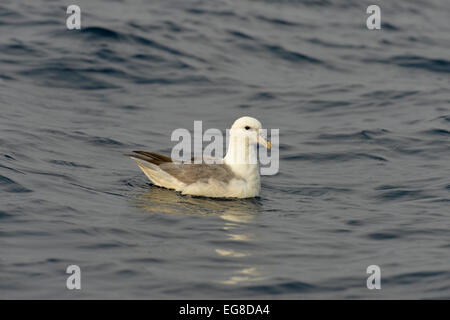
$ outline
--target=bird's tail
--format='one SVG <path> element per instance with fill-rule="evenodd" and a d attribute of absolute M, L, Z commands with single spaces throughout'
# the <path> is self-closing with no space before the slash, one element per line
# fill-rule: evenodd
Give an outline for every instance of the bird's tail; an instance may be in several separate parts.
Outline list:
<path fill-rule="evenodd" d="M 158 186 L 177 190 L 179 191 L 181 186 L 179 181 L 175 179 L 175 178 L 164 171 L 155 164 L 142 159 L 137 158 L 133 155 L 129 156 L 137 163 L 139 167 L 149 179 L 154 184 Z"/>

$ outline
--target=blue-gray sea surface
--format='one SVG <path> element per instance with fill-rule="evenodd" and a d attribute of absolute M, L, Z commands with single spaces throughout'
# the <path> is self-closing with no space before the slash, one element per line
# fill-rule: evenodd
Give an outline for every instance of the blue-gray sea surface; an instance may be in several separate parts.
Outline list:
<path fill-rule="evenodd" d="M 66 2 L 37 0 L 2 0 L 0 4 L 0 298 L 87 299 L 249 298 L 298 299 L 351 298 L 385 299 L 450 298 L 450 22 L 450 2 L 446 0 L 390 1 L 330 0 L 224 0 L 210 1 L 78 0 L 82 15 L 81 31 L 66 29 Z M 248 200 L 214 200 L 186 196 L 152 186 L 134 162 L 122 154 L 137 149 L 171 154 L 171 132 L 178 127 L 193 130 L 193 120 L 203 120 L 203 128 L 227 129 L 236 118 L 245 115 L 257 117 L 266 128 L 280 128 L 280 165 L 278 175 L 262 177 L 261 197 Z M 382 30 L 368 30 L 366 9 L 371 3 L 381 6 Z M 66 289 L 66 269 L 70 264 L 81 267 L 81 290 Z M 369 290 L 366 285 L 368 265 L 381 267 L 381 290 Z"/>

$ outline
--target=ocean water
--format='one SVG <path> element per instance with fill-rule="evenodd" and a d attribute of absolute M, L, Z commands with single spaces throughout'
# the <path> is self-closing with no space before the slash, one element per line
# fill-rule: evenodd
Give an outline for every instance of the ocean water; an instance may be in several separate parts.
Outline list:
<path fill-rule="evenodd" d="M 2 0 L 0 4 L 0 299 L 186 299 L 242 299 L 413 299 L 450 298 L 450 23 L 450 2 L 445 0 L 393 1 L 320 0 L 223 0 L 211 1 L 77 0 L 82 12 L 82 30 L 66 29 L 66 4 L 60 1 Z M 203 120 L 203 128 L 227 129 L 236 118 L 245 115 L 257 117 L 267 129 L 280 128 L 280 165 L 278 175 L 262 177 L 261 197 L 244 200 L 216 200 L 185 196 L 152 186 L 134 162 L 122 154 L 138 149 L 169 154 L 176 143 L 169 139 L 175 128 L 193 129 L 194 120 Z M 366 26 L 366 9 L 371 3 L 381 6 L 382 29 L 370 31 Z M 378 265 L 381 270 L 381 290 L 369 290 L 366 285 L 368 265 Z M 67 266 L 81 267 L 81 290 L 66 289 Z"/>

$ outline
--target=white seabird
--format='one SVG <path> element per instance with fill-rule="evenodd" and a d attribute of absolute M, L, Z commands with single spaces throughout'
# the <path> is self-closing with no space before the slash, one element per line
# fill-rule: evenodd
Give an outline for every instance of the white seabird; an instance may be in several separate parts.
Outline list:
<path fill-rule="evenodd" d="M 231 126 L 229 144 L 226 156 L 217 163 L 185 163 L 173 160 L 169 157 L 152 152 L 138 151 L 128 155 L 135 161 L 152 183 L 158 186 L 178 191 L 184 194 L 199 196 L 225 198 L 247 198 L 259 196 L 261 187 L 259 165 L 257 155 L 257 143 L 267 148 L 271 149 L 271 143 L 265 140 L 261 133 L 262 125 L 257 119 L 245 116 L 238 119 Z"/>

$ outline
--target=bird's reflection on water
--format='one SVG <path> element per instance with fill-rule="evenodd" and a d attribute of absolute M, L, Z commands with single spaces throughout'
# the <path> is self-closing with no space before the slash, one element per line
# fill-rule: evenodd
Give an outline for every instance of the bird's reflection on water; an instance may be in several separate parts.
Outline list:
<path fill-rule="evenodd" d="M 226 231 L 226 235 L 230 241 L 236 241 L 247 242 L 256 241 L 254 235 L 248 232 L 244 232 L 245 225 L 251 223 L 262 208 L 260 200 L 255 198 L 249 199 L 216 199 L 201 197 L 184 196 L 174 191 L 152 186 L 150 190 L 136 196 L 135 198 L 137 207 L 147 212 L 170 214 L 195 215 L 208 217 L 217 216 L 224 220 L 222 229 Z M 264 279 L 264 277 L 259 267 L 246 263 L 251 259 L 245 259 L 245 261 L 238 261 L 252 256 L 252 252 L 239 251 L 229 248 L 215 248 L 214 253 L 220 256 L 235 259 L 238 264 L 238 269 L 226 279 L 219 280 L 221 284 L 233 285 L 248 282 L 253 282 Z"/>

